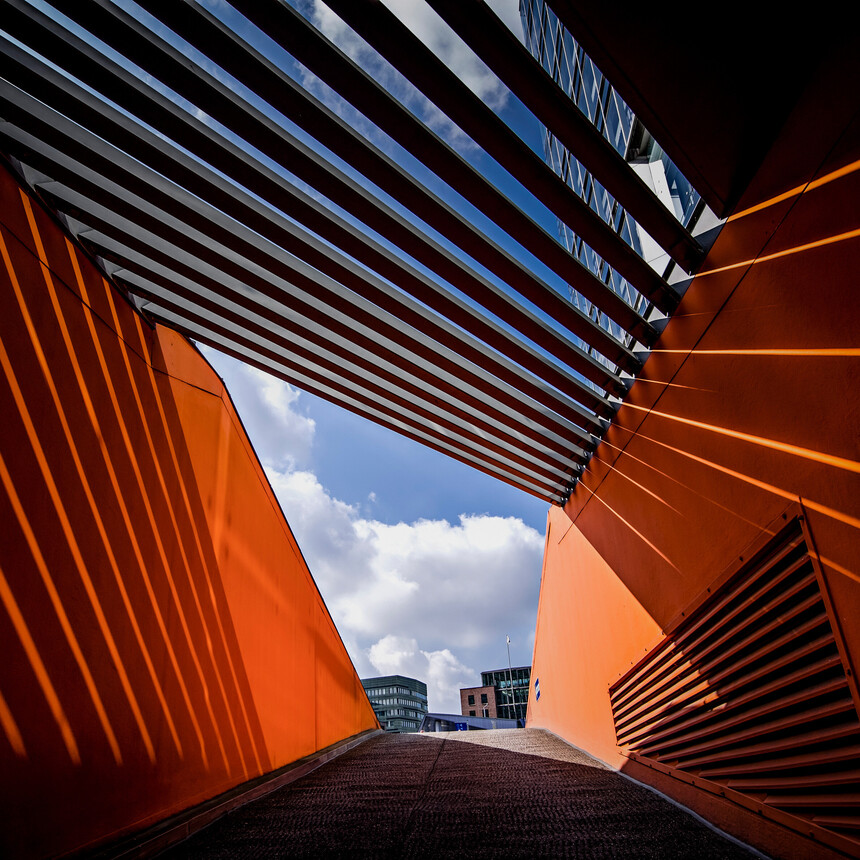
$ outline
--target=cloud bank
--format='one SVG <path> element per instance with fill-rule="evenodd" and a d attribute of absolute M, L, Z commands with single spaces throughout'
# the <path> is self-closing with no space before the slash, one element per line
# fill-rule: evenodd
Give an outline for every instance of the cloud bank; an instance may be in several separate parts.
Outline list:
<path fill-rule="evenodd" d="M 204 353 L 223 377 L 322 594 L 361 677 L 400 673 L 426 681 L 431 710 L 459 713 L 459 687 L 479 685 L 481 672 L 506 665 L 505 635 L 510 633 L 519 653 L 531 653 L 544 537 L 517 518 L 492 516 L 482 513 L 460 514 L 456 521 L 421 519 L 412 522 L 386 523 L 362 516 L 360 506 L 335 499 L 307 468 L 316 427 L 312 418 L 302 412 L 303 395 L 285 383 L 205 348 Z M 382 488 L 368 488 L 368 494 L 381 493 Z"/>

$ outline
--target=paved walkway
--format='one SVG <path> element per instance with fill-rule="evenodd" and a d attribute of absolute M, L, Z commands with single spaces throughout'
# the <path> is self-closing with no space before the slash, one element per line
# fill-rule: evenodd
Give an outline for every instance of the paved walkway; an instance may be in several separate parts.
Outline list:
<path fill-rule="evenodd" d="M 719 836 L 682 810 L 541 730 L 501 730 L 429 735 L 387 735 L 375 737 L 300 780 L 227 816 L 162 856 L 169 858 L 231 858 L 356 857 L 447 858 L 473 856 L 485 858 L 575 857 L 580 858 L 696 858 L 748 859 L 753 855 Z"/>

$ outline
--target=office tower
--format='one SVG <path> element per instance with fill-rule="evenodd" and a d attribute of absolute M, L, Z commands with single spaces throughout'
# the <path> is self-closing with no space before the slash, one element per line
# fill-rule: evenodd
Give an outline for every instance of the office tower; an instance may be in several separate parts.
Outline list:
<path fill-rule="evenodd" d="M 427 712 L 427 687 L 425 682 L 399 675 L 393 675 L 362 679 L 362 683 L 382 727 L 389 732 L 409 733 L 418 731 L 422 719 Z"/>
<path fill-rule="evenodd" d="M 496 718 L 526 720 L 531 667 L 525 666 L 485 671 L 481 672 L 481 687 L 461 688 L 461 711 L 464 716 L 480 716 Z"/>

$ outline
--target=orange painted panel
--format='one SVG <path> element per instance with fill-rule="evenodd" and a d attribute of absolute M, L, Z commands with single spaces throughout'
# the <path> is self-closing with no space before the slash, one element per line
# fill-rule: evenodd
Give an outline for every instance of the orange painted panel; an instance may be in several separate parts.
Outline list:
<path fill-rule="evenodd" d="M 0 649 L 0 855 L 35 858 L 65 853 L 141 827 L 376 724 L 375 716 L 221 381 L 190 343 L 169 331 L 151 328 L 64 237 L 55 222 L 4 173 L 0 177 L 0 408 L 3 419 L 0 454 Z"/>
<path fill-rule="evenodd" d="M 851 116 L 853 105 L 825 101 L 840 85 L 822 81 L 822 93 L 810 88 L 787 127 L 792 137 L 778 141 L 739 209 L 724 227 L 701 273 L 693 282 L 596 453 L 565 510 L 572 527 L 561 542 L 548 539 L 532 673 L 540 679 L 541 702 L 530 701 L 530 724 L 545 726 L 606 760 L 618 762 L 606 688 L 665 630 L 729 568 L 737 565 L 749 546 L 781 525 L 783 512 L 803 512 L 821 564 L 849 668 L 855 675 L 860 659 L 860 400 L 857 396 L 860 306 L 855 277 L 860 265 L 860 123 Z M 822 103 L 831 111 L 823 124 L 814 121 Z M 791 177 L 791 187 L 779 186 L 779 174 Z M 551 514 L 552 529 L 562 528 L 557 514 Z M 567 684 L 571 691 L 566 697 L 554 691 Z M 548 699 L 547 678 L 557 699 Z M 820 136 L 824 126 L 836 137 Z"/>
<path fill-rule="evenodd" d="M 840 86 L 823 81 L 821 91 L 808 91 L 739 208 L 724 227 L 700 275 L 694 279 L 675 317 L 670 321 L 565 509 L 570 527 L 561 541 L 552 536 L 565 529 L 562 516 L 551 512 L 532 673 L 540 681 L 541 699 L 529 703 L 529 725 L 545 726 L 610 763 L 629 767 L 617 751 L 607 688 L 727 570 L 738 566 L 748 547 L 782 526 L 784 513 L 803 513 L 822 568 L 827 594 L 850 677 L 860 664 L 860 400 L 857 396 L 860 317 L 856 278 L 860 265 L 860 125 L 851 106 L 827 101 Z M 745 836 L 756 831 L 741 808 L 723 803 L 719 812 L 720 825 Z M 678 786 L 675 794 L 710 816 L 717 807 L 689 786 Z M 787 843 L 773 831 L 758 846 L 779 855 Z M 829 112 L 824 123 L 814 120 L 825 103 Z M 648 768 L 638 767 L 636 777 L 648 780 Z M 660 788 L 670 791 L 672 780 L 661 778 Z"/>
<path fill-rule="evenodd" d="M 584 537 L 558 507 L 549 512 L 547 545 L 542 576 L 539 614 L 532 668 L 532 694 L 529 701 L 528 726 L 548 729 L 572 741 L 608 763 L 619 767 L 622 761 L 616 746 L 614 726 L 605 719 L 609 704 L 607 678 L 614 680 L 643 655 L 643 643 L 652 643 L 660 633 L 658 626 Z M 539 683 L 540 699 L 534 696 L 534 682 Z"/>

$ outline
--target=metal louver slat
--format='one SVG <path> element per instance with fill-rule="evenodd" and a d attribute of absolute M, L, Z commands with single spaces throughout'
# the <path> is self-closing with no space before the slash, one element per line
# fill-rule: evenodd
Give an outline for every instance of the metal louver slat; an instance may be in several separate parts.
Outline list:
<path fill-rule="evenodd" d="M 573 284 L 582 281 L 582 289 L 589 293 L 588 297 L 611 317 L 625 310 L 612 291 L 577 272 L 574 258 L 534 220 L 489 182 L 357 66 L 350 58 L 326 40 L 298 12 L 279 0 L 257 0 L 253 3 L 237 0 L 234 4 L 251 22 L 261 27 L 289 54 L 310 69 L 375 124 L 450 185 L 466 191 L 472 204 Z M 529 189 L 540 199 L 550 196 L 545 202 L 560 217 L 575 224 L 577 231 L 586 231 L 592 243 L 602 249 L 611 263 L 644 293 L 652 293 L 656 305 L 669 312 L 677 306 L 680 296 L 624 244 L 616 239 L 603 222 L 586 213 L 542 161 L 527 148 L 516 161 L 517 179 L 524 181 L 524 167 L 545 175 L 549 184 Z M 167 16 L 164 5 L 145 1 L 143 5 L 164 20 Z M 438 65 L 423 63 L 425 79 L 432 80 Z M 495 160 L 505 157 L 498 152 L 493 152 Z M 563 199 L 556 201 L 553 187 Z M 396 39 L 409 38 L 398 31 Z M 569 217 L 576 209 L 576 219 Z"/>
<path fill-rule="evenodd" d="M 682 632 L 676 637 L 667 638 L 652 653 L 652 658 L 631 669 L 625 676 L 613 686 L 613 702 L 620 704 L 635 694 L 650 677 L 649 686 L 653 684 L 656 676 L 666 662 L 678 659 L 682 647 L 688 647 L 693 639 L 702 631 L 708 633 L 715 629 L 712 625 L 716 622 L 728 622 L 731 613 L 726 609 L 732 595 L 726 595 L 721 598 L 716 595 L 711 602 L 686 623 Z M 772 566 L 778 563 L 801 543 L 800 537 L 775 550 L 772 556 L 751 575 L 747 583 L 748 587 L 770 571 Z M 731 611 L 737 611 L 737 606 Z"/>
<path fill-rule="evenodd" d="M 561 181 L 544 160 L 530 149 L 512 130 L 404 25 L 383 4 L 356 0 L 332 0 L 331 8 L 486 151 L 564 222 L 576 227 L 576 232 L 602 257 L 631 283 L 642 286 L 640 291 L 652 298 L 658 306 L 670 306 L 673 301 L 672 290 L 629 246 L 617 242 L 611 229 L 571 188 Z M 315 73 L 323 77 L 330 64 L 322 57 Z M 311 57 L 305 53 L 302 60 L 307 66 Z M 600 170 L 600 176 L 609 175 L 610 170 Z M 633 173 L 621 162 L 627 173 Z"/>
<path fill-rule="evenodd" d="M 787 738 L 778 738 L 769 742 L 752 745 L 748 747 L 734 747 L 729 751 L 719 752 L 682 760 L 684 767 L 696 767 L 729 761 L 734 762 L 739 758 L 752 755 L 788 754 L 800 749 L 807 749 L 811 746 L 843 741 L 846 739 L 853 740 L 860 737 L 860 726 L 850 718 L 844 723 L 838 723 L 824 730 L 817 730 L 793 735 Z"/>
<path fill-rule="evenodd" d="M 222 178 L 107 104 L 97 102 L 90 94 L 28 54 L 10 46 L 0 53 L 0 68 L 34 89 L 39 99 L 84 127 L 87 133 L 53 114 L 41 119 L 47 109 L 10 88 L 3 93 L 4 114 L 68 154 L 77 151 L 79 160 L 107 153 L 107 161 L 99 159 L 106 177 L 124 173 L 110 143 L 162 176 L 251 227 L 256 232 L 276 243 L 284 241 L 285 221 Z M 313 198 L 280 182 L 276 174 L 165 98 L 142 89 L 126 96 L 139 112 L 144 101 L 157 116 L 158 127 L 206 150 L 208 158 L 226 175 L 244 183 L 248 189 L 418 299 L 539 376 L 547 372 L 549 382 L 566 390 L 581 390 L 588 408 L 609 410 L 607 404 L 569 374 L 560 372 L 547 360 L 489 321 L 380 246 L 322 207 Z M 391 213 L 386 216 L 396 231 L 388 237 L 459 286 L 464 286 L 501 320 L 594 382 L 614 392 L 622 391 L 604 367 L 525 308 L 511 301 L 506 295 Z M 357 205 L 378 206 L 352 186 L 340 189 Z M 288 155 L 294 171 L 301 156 L 320 157 L 294 149 Z M 374 217 L 377 228 L 384 215 L 380 208 Z"/>
<path fill-rule="evenodd" d="M 780 798 L 774 805 L 786 808 L 797 807 L 810 807 L 814 806 L 827 807 L 860 807 L 860 793 L 853 792 L 845 794 L 827 794 L 818 796 L 809 794 L 803 795 L 788 795 Z M 858 826 L 855 819 L 851 818 L 855 822 L 854 827 Z M 815 818 L 812 820 L 821 820 Z"/>
<path fill-rule="evenodd" d="M 287 374 L 276 364 L 266 360 L 264 356 L 227 337 L 154 306 L 147 311 L 152 318 L 190 337 L 196 341 L 204 343 L 288 381 L 294 381 L 321 397 L 337 403 L 345 403 L 352 411 L 365 416 L 378 423 L 469 465 L 485 473 L 496 477 L 539 497 L 554 501 L 559 499 L 560 487 L 542 486 L 520 477 L 510 470 L 458 448 L 452 441 L 434 435 L 416 427 L 408 425 L 398 418 L 381 413 L 380 410 L 349 395 L 338 395 L 326 386 L 313 384 L 309 379 L 294 373 Z"/>
<path fill-rule="evenodd" d="M 813 765 L 855 760 L 860 756 L 860 744 L 845 745 L 829 751 L 824 750 L 781 758 L 770 758 L 755 763 L 743 765 L 725 766 L 701 771 L 700 775 L 708 777 L 730 777 L 742 774 L 751 774 L 803 767 Z"/>
<path fill-rule="evenodd" d="M 788 788 L 806 788 L 809 784 L 809 777 L 804 774 L 788 777 L 773 776 L 764 778 L 729 779 L 726 784 L 730 787 L 748 791 L 769 790 Z M 860 769 L 852 769 L 846 771 L 817 775 L 815 781 L 818 786 L 848 785 L 860 783 Z"/>
<path fill-rule="evenodd" d="M 668 735 L 676 736 L 679 731 L 696 725 L 709 717 L 709 710 L 699 715 L 685 719 L 683 723 L 677 723 L 667 730 L 656 733 L 652 731 L 650 735 L 650 740 L 659 740 Z M 760 691 L 756 690 L 747 695 L 733 700 L 729 703 L 724 700 L 720 700 L 719 710 L 727 711 L 745 704 L 758 698 Z M 785 675 L 780 675 L 774 684 L 782 687 L 785 683 Z M 664 720 L 659 727 L 660 729 L 671 720 Z M 685 712 L 683 716 L 688 718 L 689 714 Z M 809 605 L 801 607 L 808 610 Z"/>
<path fill-rule="evenodd" d="M 569 301 L 534 276 L 447 206 L 439 201 L 296 83 L 196 4 L 153 4 L 150 11 L 204 53 L 217 47 L 217 63 L 263 98 L 274 100 L 274 109 L 284 112 L 331 150 L 417 214 L 456 245 L 466 244 L 468 254 L 493 270 L 500 268 L 511 286 L 563 324 L 573 326 L 589 344 L 595 345 L 612 363 L 623 369 L 638 369 L 638 362 L 633 353 L 578 311 Z M 51 4 L 157 79 L 166 79 L 172 89 L 291 172 L 298 167 L 296 159 L 284 156 L 293 148 L 278 125 L 200 67 L 188 63 L 185 56 L 116 6 L 101 0 L 53 0 Z M 501 210 L 519 213 L 517 224 L 524 219 L 547 243 L 547 250 L 563 278 L 588 290 L 588 284 L 609 302 L 617 302 L 628 318 L 626 322 L 643 341 L 650 342 L 656 335 L 655 330 L 558 244 L 501 194 L 493 198 Z M 73 33 L 56 32 L 51 22 L 30 8 L 14 14 L 14 35 L 37 47 L 50 35 L 53 53 L 65 59 L 65 67 L 78 75 L 79 52 L 70 57 L 67 41 L 75 45 Z M 124 90 L 120 104 L 134 114 L 139 108 L 139 101 Z M 99 58 L 95 80 L 88 78 L 87 84 L 100 90 L 99 66 L 111 67 Z M 311 27 L 308 37 L 326 46 Z M 314 185 L 316 180 L 302 172 L 302 178 Z M 339 204 L 344 197 L 340 191 L 333 196 Z M 299 16 L 295 23 L 301 27 L 304 19 Z"/>
<path fill-rule="evenodd" d="M 764 723 L 750 725 L 751 721 L 769 717 L 783 708 L 795 708 L 814 700 L 842 691 L 846 685 L 842 679 L 804 687 L 800 693 L 738 714 L 732 718 L 698 728 L 692 732 L 674 737 L 667 732 L 659 739 L 659 743 L 643 745 L 640 751 L 646 755 L 653 755 L 659 758 L 671 759 L 684 753 L 708 749 L 714 749 L 729 740 L 734 742 L 762 736 L 770 732 L 793 728 L 818 717 L 819 713 L 839 713 L 852 703 L 847 695 L 827 707 L 817 703 L 807 710 L 781 717 L 776 717 Z M 701 737 L 711 737 L 707 743 L 695 743 Z M 738 726 L 743 728 L 730 734 L 723 733 Z M 751 694 L 744 704 L 755 701 L 757 697 Z M 726 708 L 718 706 L 710 710 L 719 713 Z"/>
<path fill-rule="evenodd" d="M 697 654 L 697 660 L 702 661 L 706 657 L 716 654 L 715 658 L 709 661 L 704 667 L 699 663 L 696 670 L 701 672 L 703 668 L 710 670 L 724 662 L 736 652 L 763 636 L 763 629 L 752 628 L 751 635 L 734 644 L 727 652 L 721 649 L 734 635 L 735 631 L 729 627 L 723 635 L 711 640 L 709 645 Z M 750 621 L 757 621 L 768 612 L 783 604 L 800 591 L 807 588 L 813 584 L 814 578 L 811 573 L 785 591 L 777 593 L 757 611 Z M 690 683 L 682 678 L 669 687 L 658 688 L 664 699 L 670 696 L 676 691 L 682 691 L 685 683 Z M 812 605 L 818 599 L 811 597 L 804 603 L 795 606 L 792 611 L 793 614 Z M 647 702 L 638 701 L 638 706 L 651 708 L 655 702 L 652 696 L 656 692 L 649 687 L 649 697 Z M 628 707 L 617 712 L 617 718 L 628 712 L 636 713 L 637 701 L 633 700 Z M 672 677 L 682 676 L 684 670 L 683 663 Z"/>
<path fill-rule="evenodd" d="M 742 707 L 763 695 L 795 682 L 808 675 L 838 665 L 839 657 L 833 654 L 793 672 L 782 671 L 797 660 L 829 644 L 829 638 L 823 636 L 805 644 L 782 658 L 765 664 L 754 672 L 742 674 L 732 683 L 712 688 L 710 682 L 704 681 L 696 689 L 708 692 L 683 703 L 683 708 L 672 708 L 671 703 L 653 717 L 627 729 L 624 736 L 627 743 L 633 740 L 637 733 L 647 732 L 652 740 L 656 738 L 658 731 L 672 725 L 670 732 L 675 735 L 682 729 L 688 729 L 709 719 L 712 714 L 702 706 L 714 703 L 721 705 L 721 715 L 734 708 Z M 772 676 L 778 679 L 732 700 L 731 705 L 726 705 L 721 698 L 751 684 Z M 790 634 L 782 638 L 789 641 L 806 630 L 793 630 Z M 816 617 L 810 624 L 815 628 L 827 620 L 823 617 Z M 679 716 L 690 716 L 680 723 L 676 722 Z M 724 673 L 729 676 L 730 669 Z"/>
<path fill-rule="evenodd" d="M 788 525 L 700 605 L 687 614 L 667 637 L 609 689 L 619 744 L 631 758 L 711 790 L 756 805 L 783 824 L 809 833 L 810 823 L 833 833 L 825 838 L 850 854 L 859 854 L 860 803 L 855 787 L 860 783 L 860 719 L 814 562 L 799 517 Z"/>
<path fill-rule="evenodd" d="M 437 12 L 541 121 L 593 174 L 600 176 L 604 186 L 687 271 L 692 271 L 703 257 L 696 241 L 656 198 L 613 148 L 584 116 L 570 109 L 570 101 L 564 90 L 558 86 L 537 61 L 532 61 L 526 49 L 484 2 L 464 3 L 460 0 L 428 0 Z M 519 60 L 519 67 L 510 61 L 513 56 Z"/>

